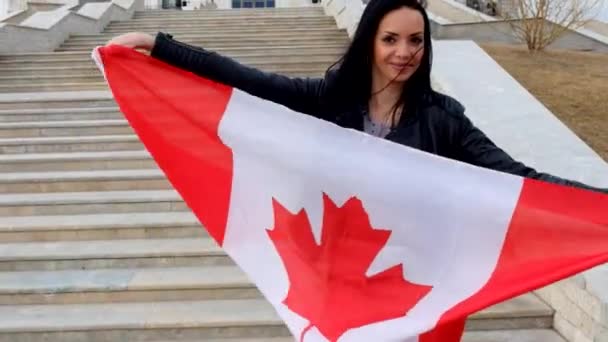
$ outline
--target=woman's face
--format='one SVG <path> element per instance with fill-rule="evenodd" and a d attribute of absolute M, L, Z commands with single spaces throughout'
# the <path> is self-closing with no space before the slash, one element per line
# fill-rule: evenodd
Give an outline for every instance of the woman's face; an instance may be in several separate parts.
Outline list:
<path fill-rule="evenodd" d="M 392 82 L 404 82 L 412 76 L 419 66 L 424 52 L 424 21 L 421 13 L 414 9 L 407 7 L 402 8 L 392 11 L 385 15 L 381 21 L 374 39 L 373 64 L 372 70 L 373 78 L 385 84 Z"/>

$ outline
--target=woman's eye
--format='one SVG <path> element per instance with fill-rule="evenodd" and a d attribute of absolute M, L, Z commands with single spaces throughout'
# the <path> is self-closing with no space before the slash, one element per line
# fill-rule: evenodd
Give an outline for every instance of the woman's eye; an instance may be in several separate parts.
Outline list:
<path fill-rule="evenodd" d="M 414 37 L 416 38 L 412 38 L 411 42 L 418 45 L 422 43 L 423 41 L 423 39 L 419 37 Z"/>
<path fill-rule="evenodd" d="M 395 38 L 391 36 L 387 36 L 382 39 L 384 42 L 391 43 L 395 42 Z"/>

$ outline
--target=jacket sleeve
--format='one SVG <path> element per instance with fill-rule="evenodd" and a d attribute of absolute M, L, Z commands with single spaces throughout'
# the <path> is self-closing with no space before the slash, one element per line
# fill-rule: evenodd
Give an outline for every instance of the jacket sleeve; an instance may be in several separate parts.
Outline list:
<path fill-rule="evenodd" d="M 321 118 L 321 99 L 325 86 L 325 80 L 321 78 L 292 78 L 274 73 L 269 73 L 241 64 L 230 58 L 202 48 L 193 46 L 174 40 L 171 35 L 160 32 L 156 35 L 154 47 L 151 52 L 152 56 L 174 66 L 194 73 L 200 76 L 237 88 L 250 94 L 285 106 L 295 111 L 307 114 Z"/>
<path fill-rule="evenodd" d="M 463 114 L 461 122 L 460 131 L 459 144 L 462 161 L 478 166 L 521 176 L 563 185 L 572 186 L 580 188 L 599 192 L 608 193 L 608 189 L 601 189 L 589 186 L 579 182 L 561 178 L 545 173 L 538 172 L 534 169 L 514 159 L 502 149 L 498 147 L 479 129 Z"/>

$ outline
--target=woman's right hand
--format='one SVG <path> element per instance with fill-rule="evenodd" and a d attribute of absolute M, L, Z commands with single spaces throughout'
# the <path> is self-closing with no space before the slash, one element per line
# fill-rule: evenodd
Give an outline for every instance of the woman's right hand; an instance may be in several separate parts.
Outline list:
<path fill-rule="evenodd" d="M 105 46 L 114 45 L 119 45 L 135 49 L 142 49 L 148 52 L 152 51 L 155 43 L 155 38 L 149 34 L 137 32 L 132 32 L 124 34 L 112 38 Z"/>

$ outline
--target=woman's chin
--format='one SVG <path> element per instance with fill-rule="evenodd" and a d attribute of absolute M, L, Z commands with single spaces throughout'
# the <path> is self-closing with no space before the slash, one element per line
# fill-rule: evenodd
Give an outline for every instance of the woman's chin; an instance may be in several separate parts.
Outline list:
<path fill-rule="evenodd" d="M 411 73 L 407 71 L 404 71 L 400 72 L 396 72 L 392 75 L 391 79 L 395 81 L 393 82 L 404 82 L 408 80 L 410 78 L 411 74 Z"/>
<path fill-rule="evenodd" d="M 410 77 L 412 73 L 410 68 L 406 67 L 405 69 L 401 69 L 391 68 L 390 76 L 390 80 L 394 80 L 394 82 L 403 82 L 407 81 Z"/>

